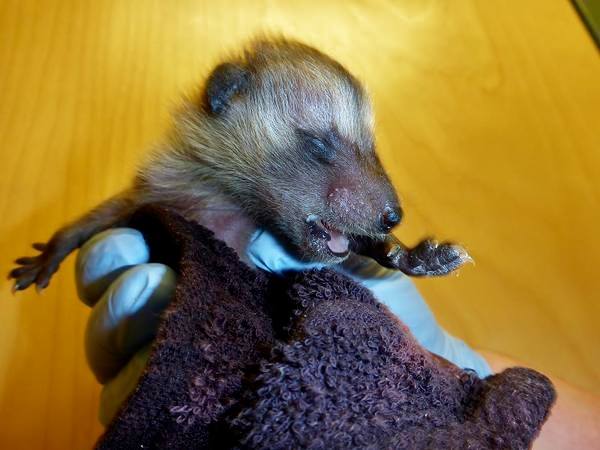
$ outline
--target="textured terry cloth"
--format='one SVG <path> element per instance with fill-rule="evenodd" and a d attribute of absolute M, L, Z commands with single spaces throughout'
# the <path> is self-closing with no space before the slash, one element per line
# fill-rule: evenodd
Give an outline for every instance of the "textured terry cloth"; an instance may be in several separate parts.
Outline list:
<path fill-rule="evenodd" d="M 137 386 L 97 444 L 99 449 L 159 448 L 180 449 L 391 449 L 528 449 L 547 416 L 556 395 L 548 378 L 530 369 L 514 368 L 481 380 L 471 371 L 464 371 L 421 348 L 405 326 L 365 289 L 344 275 L 328 269 L 307 271 L 282 279 L 248 268 L 225 244 L 215 239 L 210 231 L 171 212 L 155 207 L 142 208 L 130 223 L 143 232 L 150 245 L 153 259 L 175 268 L 179 277 L 173 302 L 166 310 L 145 371 Z"/>
<path fill-rule="evenodd" d="M 486 360 L 460 339 L 452 335 L 442 328 L 412 281 L 408 276 L 399 271 L 385 268 L 372 259 L 361 255 L 352 254 L 340 264 L 331 265 L 328 267 L 347 275 L 360 284 L 368 288 L 378 300 L 387 306 L 409 329 L 420 345 L 432 352 L 448 360 L 462 368 L 475 370 L 480 377 L 485 377 L 493 373 Z M 313 268 L 325 268 L 326 264 L 301 261 L 291 253 L 270 233 L 264 229 L 258 229 L 252 236 L 246 252 L 248 258 L 255 266 L 263 270 L 281 275 L 291 271 L 301 271 Z"/>

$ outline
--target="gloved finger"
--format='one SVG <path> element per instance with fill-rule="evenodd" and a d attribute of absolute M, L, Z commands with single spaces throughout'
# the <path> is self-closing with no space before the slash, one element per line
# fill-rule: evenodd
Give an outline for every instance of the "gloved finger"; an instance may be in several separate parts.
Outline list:
<path fill-rule="evenodd" d="M 298 271 L 324 267 L 324 263 L 301 261 L 290 253 L 272 234 L 265 230 L 259 229 L 251 236 L 250 241 L 246 249 L 246 254 L 249 260 L 258 268 L 270 273 L 281 274 L 291 271 Z"/>
<path fill-rule="evenodd" d="M 127 363 L 118 373 L 118 374 L 104 385 L 101 394 L 99 412 L 99 420 L 104 426 L 108 426 L 111 421 L 131 393 L 135 388 L 146 366 L 151 348 L 151 343 L 140 349 Z"/>
<path fill-rule="evenodd" d="M 75 268 L 77 289 L 80 299 L 89 306 L 93 306 L 112 282 L 123 272 L 134 265 L 145 263 L 149 260 L 149 249 L 141 233 L 137 230 L 130 228 L 115 228 L 97 234 L 84 244 L 78 253 Z"/>
<path fill-rule="evenodd" d="M 480 378 L 485 378 L 493 373 L 491 368 L 485 359 L 478 353 L 469 347 L 465 342 L 442 329 L 443 337 L 436 346 L 433 352 L 445 358 L 461 368 L 475 371 Z"/>
<path fill-rule="evenodd" d="M 144 345 L 154 338 L 162 312 L 168 304 L 173 295 L 176 282 L 176 276 L 173 270 L 165 265 L 148 263 L 136 266 L 123 273 L 109 287 L 93 308 L 88 321 L 85 336 L 85 348 L 89 365 L 100 383 L 104 383 L 115 376 L 133 355 Z"/>

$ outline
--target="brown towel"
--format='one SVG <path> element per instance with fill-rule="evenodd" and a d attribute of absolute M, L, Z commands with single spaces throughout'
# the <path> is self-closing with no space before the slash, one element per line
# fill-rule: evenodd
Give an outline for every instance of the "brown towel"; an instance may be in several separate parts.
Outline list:
<path fill-rule="evenodd" d="M 165 312 L 148 364 L 139 384 L 97 444 L 100 449 L 140 448 L 223 449 L 237 448 L 254 449 L 528 449 L 547 416 L 556 395 L 548 378 L 532 370 L 517 367 L 482 380 L 421 348 L 404 325 L 366 289 L 333 270 L 311 270 L 280 279 L 250 268 L 241 262 L 233 251 L 202 227 L 160 207 L 145 207 L 134 216 L 131 224 L 143 232 L 153 251 L 153 260 L 167 263 L 178 271 L 179 278 L 173 302 Z"/>

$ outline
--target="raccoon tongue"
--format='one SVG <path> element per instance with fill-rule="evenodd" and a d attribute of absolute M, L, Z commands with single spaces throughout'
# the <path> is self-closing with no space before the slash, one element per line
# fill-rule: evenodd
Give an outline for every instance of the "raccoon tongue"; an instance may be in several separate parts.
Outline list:
<path fill-rule="evenodd" d="M 331 239 L 327 243 L 327 245 L 332 252 L 342 254 L 347 252 L 349 248 L 349 241 L 347 237 L 343 234 L 336 230 L 330 229 L 328 231 L 331 237 Z"/>

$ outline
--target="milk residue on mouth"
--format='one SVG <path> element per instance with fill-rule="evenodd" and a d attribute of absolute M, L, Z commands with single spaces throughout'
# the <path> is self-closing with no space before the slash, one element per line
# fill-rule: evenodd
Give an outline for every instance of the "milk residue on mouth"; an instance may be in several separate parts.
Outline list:
<path fill-rule="evenodd" d="M 326 224 L 317 214 L 311 214 L 307 217 L 306 221 L 310 228 L 312 233 L 327 241 L 327 246 L 334 254 L 344 254 L 348 252 L 349 248 L 349 240 L 341 231 Z"/>

